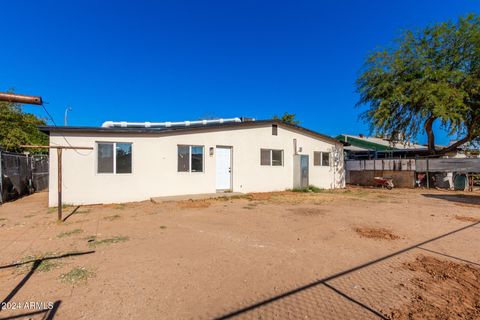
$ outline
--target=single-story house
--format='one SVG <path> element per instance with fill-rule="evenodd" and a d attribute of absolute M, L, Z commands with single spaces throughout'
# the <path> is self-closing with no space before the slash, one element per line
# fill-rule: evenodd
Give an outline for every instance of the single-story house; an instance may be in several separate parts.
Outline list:
<path fill-rule="evenodd" d="M 250 118 L 227 119 L 154 123 L 105 122 L 101 127 L 69 127 L 46 126 L 39 128 L 49 135 L 50 146 L 63 146 L 92 147 L 94 150 L 64 150 L 62 165 L 62 183 L 63 203 L 72 205 L 129 202 L 147 200 L 152 197 L 227 192 L 267 192 L 306 187 L 310 185 L 325 189 L 345 187 L 345 176 L 343 156 L 343 144 L 336 139 L 302 127 L 273 120 L 256 121 Z M 55 150 L 50 148 L 49 206 L 57 206 L 57 159 Z"/>

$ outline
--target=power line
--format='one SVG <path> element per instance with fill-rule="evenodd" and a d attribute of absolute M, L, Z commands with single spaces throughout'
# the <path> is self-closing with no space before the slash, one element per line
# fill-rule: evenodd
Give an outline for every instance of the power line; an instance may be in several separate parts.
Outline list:
<path fill-rule="evenodd" d="M 55 127 L 58 127 L 55 121 L 45 106 L 45 102 L 42 102 L 41 107 L 42 105 L 42 109 L 43 108 L 50 119 Z M 74 148 L 72 149 L 79 155 L 83 156 L 87 156 L 92 152 L 85 154 L 81 153 L 77 150 Z M 70 147 L 73 147 L 67 139 L 64 134 L 60 132 L 60 133 L 66 142 Z"/>

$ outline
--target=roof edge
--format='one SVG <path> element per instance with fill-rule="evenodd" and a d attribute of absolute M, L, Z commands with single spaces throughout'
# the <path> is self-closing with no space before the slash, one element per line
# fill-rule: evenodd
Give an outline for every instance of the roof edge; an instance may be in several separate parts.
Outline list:
<path fill-rule="evenodd" d="M 227 123 L 204 126 L 176 127 L 171 127 L 167 129 L 143 128 L 111 128 L 82 126 L 38 126 L 39 130 L 49 135 L 51 132 L 80 133 L 117 133 L 146 134 L 159 135 L 168 133 L 179 132 L 200 131 L 206 129 L 220 130 L 223 129 L 249 127 L 262 126 L 275 124 L 289 128 L 298 132 L 332 142 L 332 143 L 345 145 L 344 143 L 330 136 L 305 128 L 301 126 L 288 123 L 273 119 L 271 120 L 261 120 L 236 123 Z"/>

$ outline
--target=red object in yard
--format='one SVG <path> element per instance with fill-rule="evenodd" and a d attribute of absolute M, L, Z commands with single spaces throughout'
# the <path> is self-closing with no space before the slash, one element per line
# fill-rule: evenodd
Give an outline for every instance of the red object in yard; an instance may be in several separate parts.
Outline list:
<path fill-rule="evenodd" d="M 385 187 L 389 190 L 390 190 L 394 187 L 393 180 L 392 178 L 380 177 L 374 177 L 374 181 L 376 184 L 377 185 L 384 187 Z"/>

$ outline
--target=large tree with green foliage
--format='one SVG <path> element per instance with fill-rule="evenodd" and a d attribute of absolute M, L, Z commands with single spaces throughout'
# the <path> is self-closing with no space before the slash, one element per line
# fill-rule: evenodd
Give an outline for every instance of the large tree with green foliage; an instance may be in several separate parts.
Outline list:
<path fill-rule="evenodd" d="M 300 121 L 296 119 L 296 114 L 285 112 L 282 116 L 274 115 L 273 118 L 274 120 L 278 120 L 289 124 L 297 125 L 301 122 Z"/>
<path fill-rule="evenodd" d="M 23 112 L 19 104 L 8 102 L 0 102 L 0 149 L 11 151 L 22 151 L 20 145 L 25 144 L 44 145 L 48 145 L 48 136 L 38 130 L 37 126 L 46 124 L 45 120 L 39 118 L 32 114 Z"/>
<path fill-rule="evenodd" d="M 367 59 L 364 69 L 356 83 L 360 98 L 358 105 L 368 105 L 369 109 L 360 116 L 370 123 L 372 131 L 397 141 L 414 139 L 423 130 L 428 138 L 428 148 L 431 153 L 443 154 L 453 150 L 465 143 L 478 141 L 480 137 L 480 17 L 472 14 L 461 18 L 455 23 L 450 21 L 432 25 L 418 31 L 406 31 L 396 42 L 394 47 L 373 52 Z M 442 127 L 448 131 L 449 135 L 456 137 L 459 141 L 449 146 L 436 151 L 435 145 L 434 122 L 440 122 Z"/>

